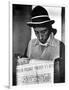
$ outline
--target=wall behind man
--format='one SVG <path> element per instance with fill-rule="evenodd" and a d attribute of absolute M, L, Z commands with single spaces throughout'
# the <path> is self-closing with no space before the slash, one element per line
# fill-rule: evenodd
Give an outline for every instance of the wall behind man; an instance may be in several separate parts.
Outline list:
<path fill-rule="evenodd" d="M 13 38 L 12 41 L 13 39 L 12 43 L 13 41 L 12 45 L 13 43 L 12 47 L 13 45 L 13 85 L 17 84 L 16 83 L 16 68 L 17 56 L 19 55 L 23 55 L 25 58 L 25 52 L 27 48 L 28 44 L 29 41 L 31 37 L 31 33 L 29 25 L 28 27 L 26 23 L 30 18 L 30 14 L 32 9 L 32 6 L 30 5 L 25 5 L 13 4 L 13 8 L 12 6 L 13 10 L 12 8 L 13 12 L 13 16 L 12 14 L 13 18 L 13 24 L 12 22 L 13 31 L 12 29 L 13 33 L 13 37 L 12 35 Z"/>
<path fill-rule="evenodd" d="M 13 5 L 13 52 L 15 53 L 19 53 L 24 54 L 24 52 L 27 46 L 28 42 L 30 39 L 30 33 L 31 35 L 30 29 L 26 24 L 26 23 L 29 19 L 31 10 L 31 6 L 27 5 Z"/>

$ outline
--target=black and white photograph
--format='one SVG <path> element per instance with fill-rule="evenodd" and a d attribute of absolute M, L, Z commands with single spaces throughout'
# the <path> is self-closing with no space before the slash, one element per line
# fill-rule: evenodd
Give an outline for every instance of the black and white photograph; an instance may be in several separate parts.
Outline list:
<path fill-rule="evenodd" d="M 12 4 L 12 11 L 10 11 L 12 14 L 12 24 L 11 22 L 12 30 L 12 85 L 15 86 L 22 85 L 35 84 L 33 85 L 38 84 L 45 83 L 45 84 L 65 83 L 65 7 L 61 6 L 54 6 L 40 5 L 36 5 L 16 4 Z"/>
<path fill-rule="evenodd" d="M 0 5 L 0 56 L 0 89 L 3 90 L 11 89 L 12 90 L 47 90 L 68 90 L 69 86 L 69 68 L 68 70 L 69 64 L 69 1 L 67 0 L 1 0 Z"/>

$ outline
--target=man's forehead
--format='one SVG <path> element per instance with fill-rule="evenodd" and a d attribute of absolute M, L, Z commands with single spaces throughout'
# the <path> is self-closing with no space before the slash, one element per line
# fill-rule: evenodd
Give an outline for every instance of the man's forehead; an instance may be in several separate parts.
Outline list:
<path fill-rule="evenodd" d="M 46 27 L 35 27 L 34 29 L 35 31 L 39 31 L 48 30 L 48 28 Z"/>

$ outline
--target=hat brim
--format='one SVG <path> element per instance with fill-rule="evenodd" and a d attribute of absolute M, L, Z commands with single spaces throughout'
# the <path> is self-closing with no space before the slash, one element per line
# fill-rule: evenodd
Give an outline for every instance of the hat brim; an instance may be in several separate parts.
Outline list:
<path fill-rule="evenodd" d="M 56 21 L 52 20 L 48 20 L 48 21 L 36 22 L 27 22 L 27 25 L 31 27 L 32 27 L 45 26 L 51 25 Z"/>

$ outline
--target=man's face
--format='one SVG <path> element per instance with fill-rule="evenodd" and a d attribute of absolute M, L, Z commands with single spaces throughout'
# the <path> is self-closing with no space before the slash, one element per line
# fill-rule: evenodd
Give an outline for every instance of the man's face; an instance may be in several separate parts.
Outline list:
<path fill-rule="evenodd" d="M 35 28 L 34 29 L 35 33 L 39 41 L 44 44 L 44 42 L 45 44 L 50 34 L 50 30 L 46 27 L 37 27 Z"/>

